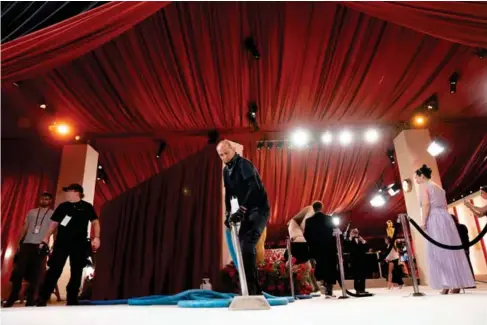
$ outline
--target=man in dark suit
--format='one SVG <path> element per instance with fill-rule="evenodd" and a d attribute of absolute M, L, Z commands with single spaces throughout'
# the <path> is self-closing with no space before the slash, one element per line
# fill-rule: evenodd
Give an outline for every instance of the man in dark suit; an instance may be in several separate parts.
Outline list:
<path fill-rule="evenodd" d="M 338 273 L 337 272 L 337 249 L 334 234 L 335 227 L 333 224 L 332 217 L 323 213 L 322 214 L 323 205 L 320 201 L 316 201 L 312 205 L 315 214 L 307 219 L 304 234 L 305 239 L 309 246 L 311 256 L 315 259 L 317 263 L 315 273 L 317 280 L 324 282 L 325 290 L 325 294 L 328 298 L 333 296 L 333 286 L 336 282 Z"/>
<path fill-rule="evenodd" d="M 451 215 L 454 221 L 458 231 L 461 241 L 462 245 L 467 245 L 469 244 L 469 240 L 468 229 L 465 225 L 459 223 L 457 216 L 456 216 L 452 214 L 453 215 Z M 464 249 L 472 274 L 474 274 L 473 268 L 471 263 L 469 251 L 469 248 L 465 248 L 467 249 Z"/>
<path fill-rule="evenodd" d="M 367 262 L 366 255 L 368 248 L 366 241 L 359 235 L 359 231 L 356 228 L 351 231 L 349 238 L 345 238 L 345 244 L 350 254 L 351 261 L 352 265 L 352 271 L 354 279 L 354 288 L 357 294 L 365 294 L 369 293 L 365 291 L 366 283 L 366 264 Z"/>

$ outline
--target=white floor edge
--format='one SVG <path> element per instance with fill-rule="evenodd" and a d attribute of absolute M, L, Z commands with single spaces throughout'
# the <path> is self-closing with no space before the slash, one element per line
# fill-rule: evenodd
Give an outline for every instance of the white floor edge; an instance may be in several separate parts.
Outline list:
<path fill-rule="evenodd" d="M 344 300 L 319 298 L 298 301 L 287 306 L 274 307 L 267 311 L 230 311 L 226 309 L 184 309 L 172 306 L 133 307 L 129 306 L 80 306 L 76 307 L 56 306 L 41 308 L 14 308 L 1 310 L 1 325 L 31 325 L 35 324 L 58 325 L 111 325 L 138 324 L 142 325 L 155 324 L 182 324 L 212 325 L 227 324 L 238 325 L 242 324 L 251 325 L 264 324 L 295 325 L 299 324 L 314 325 L 336 324 L 385 325 L 423 325 L 449 324 L 462 325 L 487 325 L 487 285 L 481 283 L 477 289 L 469 290 L 464 294 L 443 296 L 430 289 L 422 287 L 421 291 L 426 293 L 426 297 L 410 297 L 413 287 L 406 287 L 400 290 L 370 289 L 376 296 L 367 298 L 352 298 Z"/>

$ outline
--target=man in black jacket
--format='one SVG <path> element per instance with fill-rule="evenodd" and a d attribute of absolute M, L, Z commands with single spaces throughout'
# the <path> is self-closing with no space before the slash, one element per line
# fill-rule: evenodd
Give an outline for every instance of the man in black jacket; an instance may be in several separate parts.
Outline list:
<path fill-rule="evenodd" d="M 316 266 L 315 275 L 318 281 L 324 281 L 325 289 L 325 294 L 328 298 L 333 296 L 332 290 L 338 276 L 337 267 L 337 252 L 336 241 L 334 237 L 335 226 L 333 224 L 332 216 L 326 215 L 322 212 L 323 205 L 320 201 L 316 201 L 312 205 L 315 214 L 307 219 L 304 234 L 305 239 L 309 246 L 311 256 L 316 260 Z"/>
<path fill-rule="evenodd" d="M 465 225 L 459 223 L 457 216 L 452 214 L 453 215 L 451 215 L 454 221 L 458 231 L 461 240 L 461 244 L 465 246 L 469 244 L 469 240 L 468 229 Z M 464 250 L 472 273 L 474 276 L 474 273 L 470 258 L 469 249 L 470 248 L 465 248 Z"/>
<path fill-rule="evenodd" d="M 367 261 L 366 259 L 366 255 L 368 248 L 365 240 L 360 236 L 357 228 L 351 230 L 350 238 L 345 238 L 345 244 L 350 252 L 350 256 L 352 265 L 352 271 L 354 279 L 354 288 L 357 294 L 367 294 L 366 289 L 366 265 Z"/>
<path fill-rule="evenodd" d="M 260 294 L 260 290 L 258 282 L 258 272 L 256 260 L 256 245 L 268 221 L 270 209 L 266 192 L 258 172 L 251 162 L 237 154 L 230 141 L 224 140 L 217 145 L 217 151 L 221 159 L 225 165 L 223 172 L 223 177 L 225 189 L 225 197 L 226 215 L 225 226 L 230 228 L 230 223 L 236 223 L 241 222 L 239 233 L 239 237 L 249 294 L 254 295 Z"/>

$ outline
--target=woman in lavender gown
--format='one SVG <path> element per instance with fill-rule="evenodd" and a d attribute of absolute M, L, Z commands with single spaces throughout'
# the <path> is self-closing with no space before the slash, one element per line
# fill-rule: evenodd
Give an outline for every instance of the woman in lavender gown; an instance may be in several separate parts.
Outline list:
<path fill-rule="evenodd" d="M 415 172 L 415 180 L 420 186 L 420 198 L 422 214 L 424 224 L 422 227 L 428 234 L 432 238 L 441 243 L 448 245 L 461 245 L 461 240 L 455 224 L 448 211 L 445 191 L 438 185 L 431 181 L 431 169 L 424 165 Z M 460 288 L 468 288 L 475 287 L 475 282 L 466 257 L 464 250 L 449 250 L 441 248 L 427 241 L 427 258 L 429 269 L 429 286 L 434 289 L 442 289 L 441 293 L 446 295 L 450 291 L 455 294 L 460 292 Z"/>

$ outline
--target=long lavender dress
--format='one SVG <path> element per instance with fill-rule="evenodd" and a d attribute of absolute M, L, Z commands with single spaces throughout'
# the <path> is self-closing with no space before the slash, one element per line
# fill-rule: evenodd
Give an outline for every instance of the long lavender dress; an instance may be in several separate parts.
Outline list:
<path fill-rule="evenodd" d="M 475 281 L 471 272 L 464 250 L 447 250 L 436 246 L 427 241 L 426 245 L 429 268 L 429 286 L 434 289 L 448 289 L 474 287 Z M 440 243 L 450 245 L 461 245 L 460 237 L 454 221 L 448 211 L 445 191 L 435 184 L 428 182 L 426 185 L 430 203 L 430 211 L 426 227 L 428 235 Z"/>

